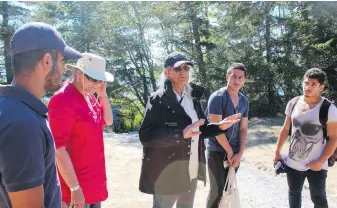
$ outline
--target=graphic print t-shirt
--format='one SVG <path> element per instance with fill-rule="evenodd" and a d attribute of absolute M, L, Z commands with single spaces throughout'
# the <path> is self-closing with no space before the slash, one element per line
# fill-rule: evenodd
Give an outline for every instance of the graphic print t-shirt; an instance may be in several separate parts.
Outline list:
<path fill-rule="evenodd" d="M 288 104 L 285 111 L 286 115 L 291 117 L 292 121 L 292 131 L 290 141 L 290 145 L 288 154 L 287 165 L 292 168 L 299 171 L 305 171 L 309 169 L 306 165 L 311 162 L 317 160 L 322 154 L 325 148 L 327 142 L 326 139 L 323 139 L 323 133 L 322 126 L 319 120 L 319 114 L 320 108 L 323 102 L 323 98 L 315 107 L 305 112 L 302 112 L 298 109 L 300 100 L 298 102 L 295 106 L 293 111 L 290 116 L 291 106 L 290 101 Z M 332 103 L 329 108 L 328 115 L 328 122 L 337 122 L 337 108 Z M 323 165 L 323 169 L 328 170 L 328 165 L 327 160 Z"/>

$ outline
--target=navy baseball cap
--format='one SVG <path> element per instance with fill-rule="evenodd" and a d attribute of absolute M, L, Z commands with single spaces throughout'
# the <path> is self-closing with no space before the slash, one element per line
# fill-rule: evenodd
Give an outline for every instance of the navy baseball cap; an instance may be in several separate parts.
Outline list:
<path fill-rule="evenodd" d="M 189 60 L 185 54 L 178 52 L 173 52 L 166 57 L 164 65 L 164 68 L 170 67 L 174 67 L 175 68 L 181 65 L 182 64 L 187 64 L 192 66 L 194 65 L 192 61 Z"/>
<path fill-rule="evenodd" d="M 44 49 L 55 49 L 62 53 L 66 59 L 71 59 L 76 60 L 82 57 L 81 53 L 72 48 L 67 45 L 59 32 L 52 26 L 48 24 L 41 22 L 32 22 L 26 24 L 22 26 L 17 30 L 15 32 L 11 40 L 10 48 L 12 56 L 21 53 L 26 52 L 31 50 Z"/>

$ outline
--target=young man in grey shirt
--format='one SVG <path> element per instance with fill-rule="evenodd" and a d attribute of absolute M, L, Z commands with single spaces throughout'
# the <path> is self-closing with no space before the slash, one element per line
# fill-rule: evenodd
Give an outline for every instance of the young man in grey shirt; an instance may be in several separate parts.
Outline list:
<path fill-rule="evenodd" d="M 325 72 L 317 68 L 311 68 L 304 74 L 302 84 L 303 94 L 292 99 L 288 103 L 285 110 L 286 117 L 278 138 L 274 155 L 274 163 L 280 161 L 288 167 L 286 172 L 288 185 L 288 198 L 289 208 L 298 208 L 302 207 L 302 191 L 305 180 L 308 179 L 309 189 L 314 208 L 328 208 L 328 202 L 326 192 L 326 181 L 328 173 L 328 161 L 330 157 L 336 149 L 337 145 L 337 107 L 325 98 L 320 95 L 325 88 Z M 284 159 L 281 154 L 281 150 L 288 138 L 290 134 L 288 151 Z"/>
<path fill-rule="evenodd" d="M 61 78 L 64 71 L 63 58 L 73 59 L 77 59 L 81 57 L 80 53 L 67 46 L 60 34 L 54 28 L 47 24 L 43 23 L 27 23 L 15 32 L 11 41 L 11 51 L 12 67 L 14 78 L 11 86 L 0 86 L 0 208 L 61 208 L 61 198 L 60 187 L 55 164 L 55 151 L 54 142 L 49 127 L 47 116 L 48 108 L 40 100 L 44 95 L 46 90 L 57 90 L 60 86 Z"/>
<path fill-rule="evenodd" d="M 211 95 L 208 102 L 208 110 L 209 120 L 212 122 L 219 122 L 224 118 L 234 114 L 241 113 L 242 117 L 240 122 L 229 128 L 225 134 L 222 134 L 213 138 L 209 138 L 207 142 L 207 162 L 210 179 L 210 190 L 207 201 L 207 208 L 217 208 L 222 197 L 226 179 L 229 169 L 224 167 L 224 161 L 228 161 L 229 165 L 237 169 L 245 147 L 247 137 L 249 104 L 247 98 L 239 91 L 244 86 L 247 71 L 244 65 L 240 63 L 234 63 L 228 68 L 226 76 L 227 86 L 218 90 Z"/>

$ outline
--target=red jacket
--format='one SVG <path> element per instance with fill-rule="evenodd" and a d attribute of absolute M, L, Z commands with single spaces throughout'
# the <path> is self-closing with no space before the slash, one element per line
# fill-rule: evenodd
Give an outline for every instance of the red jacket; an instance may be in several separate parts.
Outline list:
<path fill-rule="evenodd" d="M 68 83 L 54 95 L 49 102 L 48 106 L 50 110 L 48 114 L 51 128 L 57 149 L 61 147 L 66 147 L 70 157 L 79 182 L 84 194 L 85 202 L 91 204 L 98 203 L 105 200 L 108 196 L 106 180 L 106 175 L 104 151 L 103 128 L 105 124 L 103 117 L 103 112 L 101 107 L 94 95 L 89 95 L 89 102 L 86 101 L 83 95 L 77 90 L 73 84 Z M 62 193 L 62 201 L 70 204 L 71 198 L 71 194 L 69 189 L 59 171 Z"/>

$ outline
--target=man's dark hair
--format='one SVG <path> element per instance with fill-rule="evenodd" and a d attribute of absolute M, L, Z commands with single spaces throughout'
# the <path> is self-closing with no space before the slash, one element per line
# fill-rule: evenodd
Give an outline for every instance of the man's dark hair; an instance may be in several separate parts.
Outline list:
<path fill-rule="evenodd" d="M 304 76 L 305 77 L 307 77 L 313 79 L 317 79 L 318 81 L 321 85 L 324 84 L 325 78 L 325 72 L 318 68 L 312 68 L 308 70 L 307 70 Z"/>
<path fill-rule="evenodd" d="M 38 63 L 43 57 L 46 53 L 50 53 L 52 56 L 53 63 L 53 67 L 56 65 L 58 57 L 57 58 L 57 53 L 52 49 L 39 49 L 35 50 L 32 50 L 25 52 L 17 54 L 11 57 L 11 59 L 13 75 L 16 75 L 23 74 L 27 76 L 31 74 L 34 70 Z"/>
<path fill-rule="evenodd" d="M 247 74 L 247 70 L 245 66 L 243 65 L 245 64 L 239 63 L 234 63 L 232 64 L 231 64 L 227 70 L 227 74 L 231 74 L 234 69 L 236 69 L 240 70 L 244 72 L 244 74 L 245 78 Z"/>

